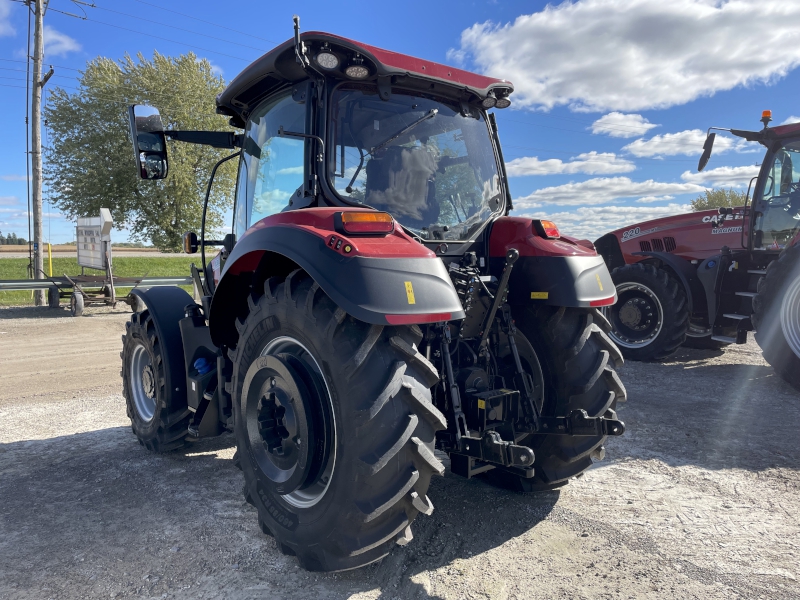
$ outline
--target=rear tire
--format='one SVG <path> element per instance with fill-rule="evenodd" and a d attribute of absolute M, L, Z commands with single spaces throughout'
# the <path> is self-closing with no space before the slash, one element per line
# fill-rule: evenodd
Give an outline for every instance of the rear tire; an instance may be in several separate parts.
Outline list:
<path fill-rule="evenodd" d="M 611 324 L 609 335 L 619 348 L 625 359 L 639 361 L 661 360 L 675 352 L 679 346 L 685 342 L 689 325 L 689 315 L 685 292 L 680 284 L 666 270 L 640 262 L 615 269 L 612 274 L 619 298 L 616 304 L 604 309 L 604 314 Z"/>
<path fill-rule="evenodd" d="M 758 285 L 758 294 L 753 299 L 753 310 L 752 321 L 756 332 L 755 337 L 761 348 L 765 359 L 781 377 L 800 391 L 800 244 L 783 251 L 779 257 L 768 266 L 766 275 L 761 278 Z"/>
<path fill-rule="evenodd" d="M 232 353 L 235 427 L 238 459 L 245 479 L 245 499 L 257 508 L 261 531 L 275 537 L 278 548 L 285 554 L 296 555 L 302 567 L 315 571 L 340 571 L 364 566 L 387 555 L 395 544 L 405 545 L 411 538 L 410 524 L 420 512 L 431 514 L 433 507 L 426 495 L 432 474 L 443 474 L 445 468 L 433 454 L 435 431 L 446 428 L 445 416 L 431 403 L 430 387 L 439 381 L 437 370 L 415 349 L 422 336 L 418 326 L 388 327 L 359 322 L 337 307 L 306 273 L 297 269 L 285 279 L 271 278 L 265 284 L 263 296 L 248 298 L 249 314 L 237 322 L 240 338 Z M 309 438 L 327 422 L 332 441 L 313 457 L 318 463 L 296 461 L 293 467 L 281 467 L 287 457 L 300 456 L 304 436 L 290 437 L 296 445 L 276 452 L 277 442 L 270 428 L 276 414 L 264 390 L 281 389 L 284 381 L 267 374 L 258 388 L 253 383 L 259 368 L 273 368 L 276 358 L 294 366 L 310 392 L 302 414 L 323 416 L 296 420 L 314 424 L 307 429 Z M 275 469 L 285 468 L 289 481 L 308 464 L 313 464 L 301 486 L 287 493 Z"/>
<path fill-rule="evenodd" d="M 546 416 L 565 416 L 572 410 L 584 409 L 592 417 L 603 416 L 616 417 L 615 406 L 626 399 L 626 391 L 614 368 L 624 363 L 621 354 L 607 334 L 611 327 L 597 309 L 586 309 L 542 306 L 530 307 L 514 313 L 518 328 L 527 337 L 534 349 L 540 362 L 544 376 L 545 390 L 542 414 Z M 521 442 L 535 450 L 534 478 L 524 478 L 496 469 L 487 474 L 490 481 L 521 492 L 533 492 L 561 487 L 590 467 L 594 459 L 601 460 L 605 453 L 604 448 L 605 436 L 537 435 L 530 436 Z"/>
<path fill-rule="evenodd" d="M 127 414 L 131 421 L 132 429 L 140 444 L 152 451 L 161 453 L 174 450 L 185 445 L 191 415 L 185 397 L 179 399 L 173 396 L 165 385 L 168 368 L 154 322 L 148 310 L 134 314 L 126 324 L 126 334 L 122 336 L 123 348 L 120 356 L 122 360 L 123 395 L 126 402 Z"/>

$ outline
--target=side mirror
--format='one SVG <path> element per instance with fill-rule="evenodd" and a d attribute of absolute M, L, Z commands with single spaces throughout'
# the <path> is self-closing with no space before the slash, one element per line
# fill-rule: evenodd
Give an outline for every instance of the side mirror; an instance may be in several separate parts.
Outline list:
<path fill-rule="evenodd" d="M 146 180 L 153 180 L 166 178 L 168 171 L 168 163 L 164 130 L 160 115 L 157 109 L 149 106 L 139 105 L 131 105 L 129 109 L 129 115 L 132 139 L 139 177 Z"/>
<path fill-rule="evenodd" d="M 186 254 L 192 254 L 196 253 L 199 247 L 198 238 L 195 232 L 186 232 L 183 237 L 183 249 Z"/>
<path fill-rule="evenodd" d="M 697 171 L 700 172 L 705 168 L 710 158 L 716 134 L 717 133 L 709 133 L 705 141 L 703 148 L 703 152 L 699 160 Z"/>

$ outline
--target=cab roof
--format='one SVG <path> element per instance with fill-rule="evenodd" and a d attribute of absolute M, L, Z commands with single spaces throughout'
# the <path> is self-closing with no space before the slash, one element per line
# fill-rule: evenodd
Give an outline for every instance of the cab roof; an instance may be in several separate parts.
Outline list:
<path fill-rule="evenodd" d="M 396 85 L 414 85 L 425 84 L 428 91 L 454 96 L 465 102 L 481 101 L 492 89 L 509 95 L 514 89 L 512 83 L 368 45 L 324 32 L 307 32 L 300 35 L 311 61 L 325 43 L 340 59 L 340 67 L 326 73 L 342 80 L 351 81 L 341 69 L 356 56 L 360 56 L 370 71 L 368 78 L 357 81 L 379 81 Z M 243 125 L 250 113 L 265 97 L 280 89 L 308 79 L 308 74 L 295 59 L 294 39 L 290 39 L 258 58 L 233 79 L 225 90 L 216 97 L 217 113 L 231 116 L 234 124 Z"/>

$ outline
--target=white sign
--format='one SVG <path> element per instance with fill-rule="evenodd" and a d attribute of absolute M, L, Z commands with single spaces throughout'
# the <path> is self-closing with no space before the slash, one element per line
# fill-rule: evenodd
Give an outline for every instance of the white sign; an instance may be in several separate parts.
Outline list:
<path fill-rule="evenodd" d="M 110 211 L 101 207 L 99 216 L 78 218 L 76 232 L 78 266 L 102 270 L 106 270 L 111 263 L 111 242 L 110 233 L 113 223 Z"/>

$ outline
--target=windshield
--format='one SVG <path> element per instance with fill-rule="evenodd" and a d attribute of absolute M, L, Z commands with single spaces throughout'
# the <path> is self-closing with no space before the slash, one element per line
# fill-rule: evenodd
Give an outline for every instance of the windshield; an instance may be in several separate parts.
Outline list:
<path fill-rule="evenodd" d="M 780 250 L 793 238 L 800 228 L 800 140 L 788 143 L 774 153 L 767 156 L 767 175 L 763 183 L 762 201 L 757 208 L 754 236 L 754 249 L 773 250 Z"/>
<path fill-rule="evenodd" d="M 345 86 L 335 90 L 333 97 L 333 138 L 328 166 L 331 183 L 339 195 L 351 201 L 391 213 L 396 220 L 425 240 L 468 240 L 501 206 L 501 191 L 497 165 L 486 122 L 478 110 L 466 117 L 454 107 L 434 99 L 395 91 L 387 101 L 381 99 L 376 88 Z"/>

